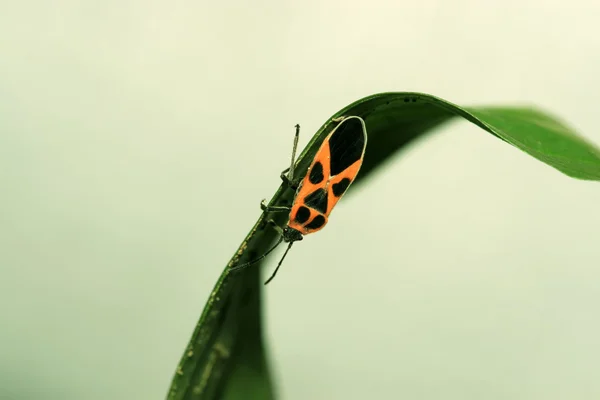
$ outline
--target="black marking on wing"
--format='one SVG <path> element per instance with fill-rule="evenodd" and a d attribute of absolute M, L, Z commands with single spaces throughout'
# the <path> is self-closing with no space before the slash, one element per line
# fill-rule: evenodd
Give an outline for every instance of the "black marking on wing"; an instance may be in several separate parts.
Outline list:
<path fill-rule="evenodd" d="M 351 182 L 351 180 L 347 178 L 343 178 L 341 181 L 332 185 L 332 189 L 334 196 L 339 197 L 345 193 Z"/>
<path fill-rule="evenodd" d="M 325 224 L 326 220 L 325 219 L 322 215 L 317 215 L 310 223 L 304 226 L 305 229 L 317 229 L 321 227 Z"/>
<path fill-rule="evenodd" d="M 311 169 L 309 176 L 309 181 L 313 184 L 318 184 L 322 182 L 324 178 L 323 171 L 323 166 L 321 162 L 317 161 Z"/>
<path fill-rule="evenodd" d="M 309 209 L 301 205 L 298 209 L 294 218 L 295 221 L 300 224 L 307 222 L 310 217 L 311 214 Z"/>
<path fill-rule="evenodd" d="M 304 203 L 305 205 L 314 209 L 324 214 L 327 212 L 328 198 L 328 194 L 326 190 L 322 188 L 319 188 L 314 191 L 308 195 L 304 198 Z"/>
<path fill-rule="evenodd" d="M 361 121 L 357 118 L 351 118 L 338 127 L 329 140 L 331 161 L 330 175 L 334 176 L 342 172 L 351 165 L 361 158 L 365 145 L 365 136 L 363 132 L 363 127 Z"/>

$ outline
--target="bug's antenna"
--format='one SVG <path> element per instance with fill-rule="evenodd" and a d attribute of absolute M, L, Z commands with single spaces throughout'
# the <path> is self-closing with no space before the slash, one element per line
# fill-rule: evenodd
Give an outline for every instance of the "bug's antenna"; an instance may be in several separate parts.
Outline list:
<path fill-rule="evenodd" d="M 242 269 L 255 263 L 263 259 L 277 247 L 280 245 L 283 240 L 283 236 L 282 235 L 275 245 L 261 256 L 254 260 L 243 264 L 232 267 L 229 268 L 229 271 L 236 271 Z"/>
<path fill-rule="evenodd" d="M 282 263 L 286 256 L 288 252 L 291 248 L 294 242 L 293 241 L 289 243 L 289 244 L 281 259 L 276 268 L 271 276 L 264 284 L 266 285 L 271 281 L 272 281 L 276 274 L 277 274 L 278 270 L 282 264 Z"/>
<path fill-rule="evenodd" d="M 288 177 L 289 181 L 293 181 L 294 170 L 295 162 L 295 158 L 299 136 L 300 126 L 301 125 L 297 124 L 295 126 L 296 130 L 293 147 L 291 162 L 291 165 L 289 170 Z"/>

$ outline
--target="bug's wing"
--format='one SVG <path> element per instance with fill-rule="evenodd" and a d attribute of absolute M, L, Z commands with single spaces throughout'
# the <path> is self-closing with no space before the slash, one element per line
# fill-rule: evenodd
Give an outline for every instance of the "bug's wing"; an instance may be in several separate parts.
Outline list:
<path fill-rule="evenodd" d="M 356 116 L 345 118 L 331 135 L 328 139 L 330 151 L 330 176 L 328 184 L 328 214 L 333 208 L 355 179 L 362 165 L 367 142 L 367 136 L 366 127 L 363 119 Z"/>
<path fill-rule="evenodd" d="M 366 147 L 367 139 L 366 127 L 364 121 L 359 116 L 352 116 L 343 120 L 330 135 L 326 141 L 329 145 L 330 151 L 330 176 L 333 177 L 343 172 L 358 161 L 362 161 Z"/>

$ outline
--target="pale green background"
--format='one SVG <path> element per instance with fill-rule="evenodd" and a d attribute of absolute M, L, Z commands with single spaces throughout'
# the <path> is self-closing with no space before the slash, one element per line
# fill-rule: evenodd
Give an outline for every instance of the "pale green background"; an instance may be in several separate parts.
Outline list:
<path fill-rule="evenodd" d="M 462 105 L 533 103 L 557 113 L 594 142 L 600 144 L 600 4 L 596 1 L 320 1 L 82 1 L 2 1 L 0 16 L 0 399 L 161 399 L 205 301 L 222 268 L 259 215 L 259 200 L 272 195 L 288 160 L 294 124 L 302 123 L 301 147 L 331 114 L 357 99 L 376 92 L 413 90 L 431 93 Z M 410 147 L 337 207 L 326 229 L 294 247 L 277 279 L 266 289 L 266 327 L 273 367 L 282 399 L 600 399 L 600 185 L 572 180 L 465 122 L 454 123 Z"/>

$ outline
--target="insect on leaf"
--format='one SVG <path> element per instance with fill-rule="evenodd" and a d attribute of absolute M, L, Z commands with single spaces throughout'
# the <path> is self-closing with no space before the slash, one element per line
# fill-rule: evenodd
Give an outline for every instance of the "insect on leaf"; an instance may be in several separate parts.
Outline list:
<path fill-rule="evenodd" d="M 362 166 L 355 182 L 361 184 L 376 170 L 407 144 L 429 132 L 452 118 L 460 117 L 480 127 L 484 131 L 500 139 L 499 145 L 510 144 L 572 178 L 596 181 L 600 180 L 600 151 L 555 117 L 539 109 L 528 107 L 461 107 L 439 98 L 427 94 L 407 92 L 375 94 L 359 100 L 340 110 L 323 124 L 300 155 L 296 164 L 296 176 L 304 176 L 322 142 L 337 124 L 336 119 L 343 116 L 359 116 L 365 121 L 368 134 L 368 143 Z M 263 286 L 259 274 L 260 263 L 232 274 L 228 268 L 252 259 L 266 251 L 277 238 L 277 233 L 265 225 L 266 218 L 271 218 L 283 226 L 287 221 L 287 215 L 264 213 L 260 217 L 240 246 L 218 280 L 207 302 L 175 373 L 168 395 L 171 400 L 188 399 L 274 399 L 275 391 L 266 358 L 261 326 L 261 291 Z M 270 202 L 269 206 L 282 206 L 291 203 L 295 192 L 283 183 L 276 191 Z M 353 193 L 354 185 L 347 192 Z M 274 176 L 281 171 L 273 171 Z"/>

